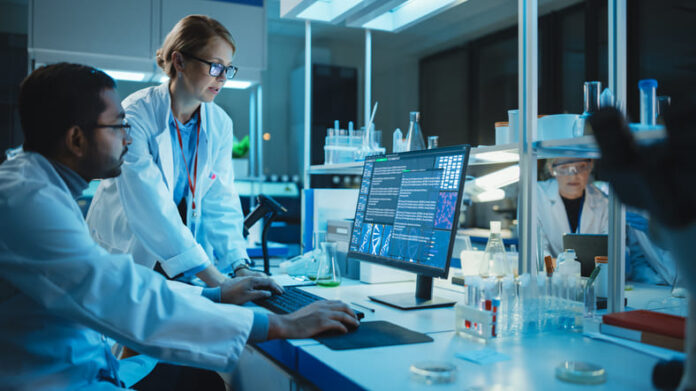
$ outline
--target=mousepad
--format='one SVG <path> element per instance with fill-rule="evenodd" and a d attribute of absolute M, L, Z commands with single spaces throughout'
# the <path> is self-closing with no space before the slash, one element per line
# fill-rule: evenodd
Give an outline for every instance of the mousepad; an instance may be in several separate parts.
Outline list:
<path fill-rule="evenodd" d="M 387 346 L 432 342 L 432 338 L 424 334 L 413 331 L 386 321 L 371 321 L 369 322 L 361 322 L 360 326 L 354 331 L 344 334 L 325 334 L 315 337 L 316 340 L 333 350 L 341 350 L 356 349 Z"/>

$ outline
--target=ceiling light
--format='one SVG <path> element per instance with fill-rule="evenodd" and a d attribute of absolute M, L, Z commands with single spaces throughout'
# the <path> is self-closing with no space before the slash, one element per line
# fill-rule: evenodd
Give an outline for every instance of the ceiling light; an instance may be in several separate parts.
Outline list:
<path fill-rule="evenodd" d="M 281 0 L 281 8 L 280 13 L 281 17 L 287 17 L 320 21 L 332 23 L 338 23 L 347 17 L 350 13 L 362 8 L 357 6 L 376 2 L 376 0 Z"/>
<path fill-rule="evenodd" d="M 347 22 L 349 26 L 394 32 L 400 31 L 420 21 L 433 16 L 447 9 L 467 1 L 465 0 L 384 0 L 380 5 Z"/>
<path fill-rule="evenodd" d="M 102 69 L 102 71 L 111 77 L 116 80 L 135 81 L 145 81 L 147 74 L 140 72 L 136 72 L 122 71 Z"/>

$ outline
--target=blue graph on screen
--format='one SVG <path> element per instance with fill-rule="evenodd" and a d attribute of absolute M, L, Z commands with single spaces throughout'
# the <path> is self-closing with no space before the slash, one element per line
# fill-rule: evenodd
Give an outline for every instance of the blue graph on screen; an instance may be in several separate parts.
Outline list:
<path fill-rule="evenodd" d="M 457 197 L 457 192 L 440 192 L 438 198 L 437 209 L 435 214 L 434 227 L 442 229 L 449 229 L 451 228 L 455 217 Z"/>

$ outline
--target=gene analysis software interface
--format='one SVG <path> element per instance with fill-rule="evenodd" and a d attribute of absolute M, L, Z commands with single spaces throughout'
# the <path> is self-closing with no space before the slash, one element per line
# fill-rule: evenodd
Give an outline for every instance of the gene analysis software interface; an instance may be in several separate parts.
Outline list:
<path fill-rule="evenodd" d="M 440 269 L 445 267 L 457 206 L 458 195 L 465 155 L 463 151 L 449 154 L 439 154 L 391 155 L 366 160 L 359 195 L 350 246 L 350 250 L 367 255 L 420 264 Z"/>

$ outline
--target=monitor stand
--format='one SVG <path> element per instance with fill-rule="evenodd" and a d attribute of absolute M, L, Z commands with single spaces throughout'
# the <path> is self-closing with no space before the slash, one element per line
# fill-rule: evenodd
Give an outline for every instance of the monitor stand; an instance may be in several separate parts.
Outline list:
<path fill-rule="evenodd" d="M 446 307 L 453 306 L 455 301 L 432 296 L 433 278 L 429 276 L 425 276 L 417 274 L 416 289 L 415 295 L 407 293 L 375 296 L 368 296 L 371 300 L 397 308 L 403 310 L 408 310 L 429 308 Z"/>

